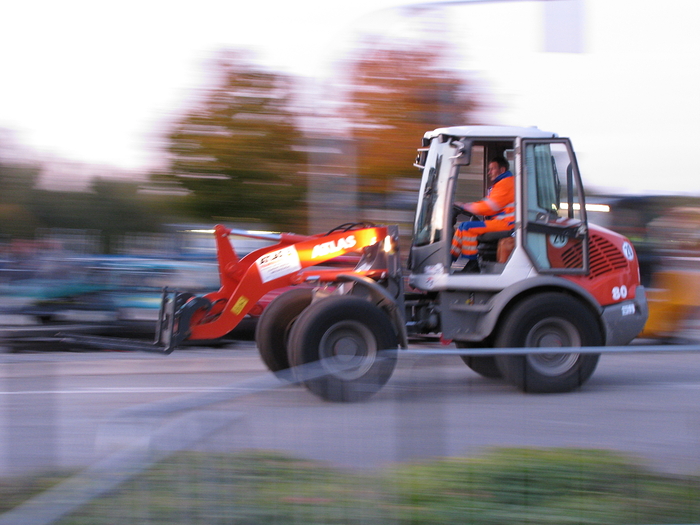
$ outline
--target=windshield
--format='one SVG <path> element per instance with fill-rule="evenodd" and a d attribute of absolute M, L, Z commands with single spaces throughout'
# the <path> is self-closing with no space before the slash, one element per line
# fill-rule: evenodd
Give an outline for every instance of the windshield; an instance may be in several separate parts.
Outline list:
<path fill-rule="evenodd" d="M 451 166 L 450 157 L 456 155 L 456 148 L 448 143 L 439 143 L 439 139 L 434 139 L 432 143 L 426 159 L 420 193 L 414 230 L 414 246 L 421 246 L 440 241 L 442 237 L 443 221 L 443 211 L 449 172 Z"/>
<path fill-rule="evenodd" d="M 423 189 L 418 210 L 418 215 L 416 223 L 416 234 L 415 245 L 424 245 L 439 240 L 434 238 L 436 232 L 431 226 L 436 201 L 439 193 L 437 186 L 437 172 L 442 161 L 442 156 L 438 156 L 435 166 L 425 167 L 428 171 L 428 175 L 425 186 Z"/>

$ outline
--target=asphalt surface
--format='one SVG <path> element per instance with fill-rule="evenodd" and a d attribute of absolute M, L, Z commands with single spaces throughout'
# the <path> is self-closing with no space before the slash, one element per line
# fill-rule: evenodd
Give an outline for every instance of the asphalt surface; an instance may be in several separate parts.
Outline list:
<path fill-rule="evenodd" d="M 321 401 L 302 386 L 287 384 L 266 371 L 251 341 L 242 341 L 224 348 L 195 348 L 179 350 L 169 356 L 121 352 L 44 352 L 0 355 L 0 476 L 54 469 L 81 469 L 124 449 L 155 448 L 230 451 L 253 449 L 275 450 L 351 468 L 375 468 L 399 462 L 434 457 L 481 454 L 490 448 L 503 446 L 597 448 L 629 454 L 656 469 L 674 473 L 700 473 L 700 355 L 696 353 L 604 355 L 591 380 L 575 393 L 551 395 L 526 395 L 501 382 L 482 378 L 467 368 L 457 356 L 402 356 L 389 383 L 366 403 L 336 404 Z"/>

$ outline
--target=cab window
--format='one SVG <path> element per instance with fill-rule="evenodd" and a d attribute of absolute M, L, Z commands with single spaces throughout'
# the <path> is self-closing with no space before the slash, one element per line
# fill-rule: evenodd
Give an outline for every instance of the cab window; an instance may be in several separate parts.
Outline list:
<path fill-rule="evenodd" d="M 566 139 L 552 139 L 554 140 L 524 141 L 524 160 L 526 210 L 525 215 L 526 227 L 525 248 L 540 272 L 579 273 L 586 271 L 588 263 L 585 205 L 577 167 L 571 146 Z"/>

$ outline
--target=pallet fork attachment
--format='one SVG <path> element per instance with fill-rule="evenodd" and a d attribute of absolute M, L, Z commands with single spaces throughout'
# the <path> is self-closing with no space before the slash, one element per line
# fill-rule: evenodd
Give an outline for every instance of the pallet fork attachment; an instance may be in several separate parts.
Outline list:
<path fill-rule="evenodd" d="M 110 350 L 133 351 L 141 351 L 168 355 L 187 338 L 187 329 L 184 333 L 179 329 L 188 327 L 193 310 L 192 308 L 185 309 L 181 308 L 188 300 L 192 299 L 192 306 L 201 307 L 201 301 L 207 301 L 202 298 L 193 298 L 192 294 L 168 290 L 166 287 L 163 291 L 156 329 L 155 338 L 152 343 L 132 339 L 69 333 L 59 333 L 58 337 L 63 342 Z"/>

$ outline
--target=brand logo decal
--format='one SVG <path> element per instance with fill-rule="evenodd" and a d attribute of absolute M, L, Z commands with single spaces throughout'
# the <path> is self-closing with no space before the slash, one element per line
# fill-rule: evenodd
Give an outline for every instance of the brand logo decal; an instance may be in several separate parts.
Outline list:
<path fill-rule="evenodd" d="M 356 240 L 354 235 L 350 235 L 344 238 L 341 238 L 336 241 L 330 241 L 314 246 L 312 251 L 311 258 L 315 258 L 329 255 L 352 248 L 356 245 Z"/>
<path fill-rule="evenodd" d="M 629 242 L 624 242 L 622 246 L 622 251 L 626 259 L 632 261 L 634 258 L 634 251 L 632 247 Z"/>
<path fill-rule="evenodd" d="M 288 246 L 268 253 L 260 257 L 256 262 L 263 283 L 297 272 L 301 269 L 301 263 L 295 246 Z"/>

